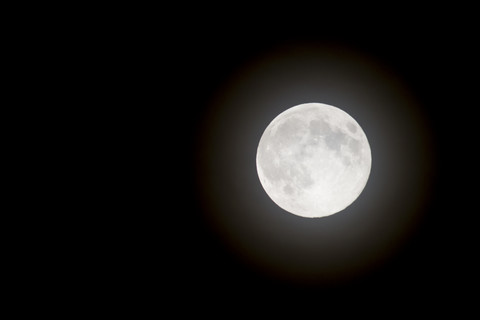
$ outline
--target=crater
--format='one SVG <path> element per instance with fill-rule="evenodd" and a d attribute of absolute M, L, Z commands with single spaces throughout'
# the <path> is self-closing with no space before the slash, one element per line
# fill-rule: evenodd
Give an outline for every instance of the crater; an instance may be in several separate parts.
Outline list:
<path fill-rule="evenodd" d="M 309 123 L 309 129 L 312 136 L 325 136 L 331 134 L 332 130 L 331 126 L 324 120 L 322 119 L 314 119 L 316 120 L 311 120 Z"/>
<path fill-rule="evenodd" d="M 346 144 L 348 140 L 348 136 L 344 133 L 341 131 L 337 131 L 333 132 L 327 136 L 325 138 L 326 145 L 331 149 L 336 151 L 339 152 L 342 145 Z"/>
<path fill-rule="evenodd" d="M 295 118 L 289 118 L 285 120 L 285 121 L 278 125 L 278 128 L 275 133 L 273 137 L 276 143 L 281 144 L 289 144 L 297 140 L 301 136 L 301 132 L 304 126 L 303 122 L 299 119 Z"/>
<path fill-rule="evenodd" d="M 351 151 L 355 154 L 357 154 L 359 153 L 361 148 L 360 141 L 356 139 L 351 139 L 349 142 L 349 147 Z"/>
<path fill-rule="evenodd" d="M 260 164 L 263 171 L 265 175 L 269 180 L 273 181 L 277 181 L 285 178 L 285 172 L 280 169 L 280 160 L 278 156 L 273 152 L 262 145 L 259 151 Z"/>
<path fill-rule="evenodd" d="M 345 166 L 349 166 L 351 165 L 351 161 L 349 157 L 345 156 L 342 158 L 342 162 Z"/>
<path fill-rule="evenodd" d="M 354 123 L 350 122 L 347 125 L 348 130 L 353 133 L 356 133 L 357 131 L 357 127 Z"/>
<path fill-rule="evenodd" d="M 301 173 L 298 178 L 298 181 L 301 187 L 305 188 L 309 187 L 313 185 L 315 181 L 313 179 L 305 166 L 302 166 L 301 169 Z"/>
<path fill-rule="evenodd" d="M 283 187 L 283 191 L 287 194 L 289 195 L 293 194 L 294 190 L 292 186 L 289 184 L 287 184 L 287 185 Z"/>

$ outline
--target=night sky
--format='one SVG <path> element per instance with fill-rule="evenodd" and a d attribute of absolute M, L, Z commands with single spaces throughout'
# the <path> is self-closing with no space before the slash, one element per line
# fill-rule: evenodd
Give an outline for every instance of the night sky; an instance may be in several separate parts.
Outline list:
<path fill-rule="evenodd" d="M 332 16 L 321 23 L 297 18 L 286 22 L 265 22 L 222 18 L 203 23 L 198 19 L 184 28 L 162 29 L 155 43 L 146 46 L 148 50 L 143 92 L 150 92 L 143 123 L 136 123 L 149 137 L 142 145 L 151 147 L 147 164 L 162 163 L 145 178 L 151 190 L 143 198 L 152 200 L 145 219 L 134 232 L 146 237 L 148 244 L 138 255 L 149 253 L 147 272 L 159 271 L 152 282 L 181 300 L 185 293 L 211 302 L 224 297 L 238 298 L 290 297 L 299 303 L 304 298 L 314 300 L 338 296 L 397 300 L 406 292 L 402 299 L 421 304 L 425 296 L 441 302 L 464 288 L 470 278 L 473 235 L 467 231 L 469 212 L 457 201 L 463 179 L 451 168 L 460 168 L 462 162 L 454 153 L 466 151 L 458 132 L 470 134 L 459 121 L 471 113 L 459 116 L 455 113 L 468 101 L 458 95 L 474 87 L 463 80 L 470 70 L 471 40 L 468 34 L 452 29 L 440 19 L 426 21 L 422 15 L 412 18 L 340 24 Z M 358 122 L 368 137 L 372 153 L 372 170 L 366 187 L 358 199 L 344 211 L 328 217 L 308 219 L 289 214 L 271 202 L 258 180 L 255 164 L 256 149 L 263 130 L 280 113 L 293 106 L 309 102 L 325 103 L 343 109 Z"/>

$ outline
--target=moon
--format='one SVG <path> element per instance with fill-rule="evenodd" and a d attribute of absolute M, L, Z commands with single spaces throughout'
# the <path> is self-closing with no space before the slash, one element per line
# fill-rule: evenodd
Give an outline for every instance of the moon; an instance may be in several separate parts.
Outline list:
<path fill-rule="evenodd" d="M 357 199 L 365 187 L 370 174 L 372 161 L 370 145 L 364 132 L 358 123 L 348 114 L 339 108 L 321 103 L 305 103 L 290 108 L 281 113 L 268 125 L 260 139 L 256 156 L 256 166 L 259 179 L 265 191 L 274 203 L 288 212 L 298 216 L 313 218 L 328 216 L 342 211 Z"/>

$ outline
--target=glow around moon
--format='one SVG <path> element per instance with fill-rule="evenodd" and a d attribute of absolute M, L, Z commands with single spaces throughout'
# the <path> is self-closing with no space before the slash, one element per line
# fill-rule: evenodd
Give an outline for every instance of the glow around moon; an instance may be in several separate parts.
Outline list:
<path fill-rule="evenodd" d="M 372 160 L 370 147 L 366 136 L 359 124 L 349 115 L 340 109 L 329 105 L 318 103 L 307 103 L 292 107 L 281 113 L 268 125 L 261 138 L 257 149 L 256 162 L 257 171 L 261 184 L 268 195 L 278 206 L 295 215 L 306 217 L 321 217 L 331 215 L 344 209 L 357 199 L 366 185 L 370 172 Z"/>

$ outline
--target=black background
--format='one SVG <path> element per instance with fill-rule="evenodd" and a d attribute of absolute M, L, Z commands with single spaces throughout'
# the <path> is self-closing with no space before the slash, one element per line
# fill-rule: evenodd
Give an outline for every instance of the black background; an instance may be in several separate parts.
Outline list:
<path fill-rule="evenodd" d="M 391 4 L 379 6 L 322 3 L 307 7 L 294 3 L 249 6 L 230 3 L 212 5 L 183 3 L 144 7 L 120 4 L 62 8 L 41 7 L 49 14 L 42 15 L 34 9 L 9 27 L 11 36 L 17 28 L 22 32 L 13 48 L 20 62 L 5 60 L 17 73 L 10 80 L 17 88 L 20 124 L 11 132 L 25 138 L 25 144 L 17 143 L 20 157 L 17 183 L 29 191 L 18 199 L 19 232 L 8 239 L 21 275 L 6 274 L 23 297 L 32 298 L 17 310 L 66 309 L 75 313 L 100 308 L 106 313 L 131 311 L 136 318 L 142 311 L 166 316 L 216 313 L 225 318 L 266 306 L 269 315 L 287 316 L 282 310 L 293 306 L 296 316 L 304 309 L 314 316 L 375 312 L 391 318 L 400 312 L 432 314 L 461 317 L 475 306 L 478 287 L 477 169 L 478 50 L 478 24 L 472 8 Z M 291 281 L 257 268 L 238 255 L 208 218 L 210 211 L 203 198 L 205 187 L 198 161 L 205 116 L 226 82 L 256 59 L 282 47 L 339 45 L 365 54 L 391 70 L 413 93 L 427 119 L 431 141 L 431 186 L 419 226 L 390 258 L 366 273 L 343 281 Z"/>
<path fill-rule="evenodd" d="M 473 270 L 475 236 L 471 229 L 474 211 L 466 207 L 470 193 L 464 177 L 470 175 L 468 168 L 475 148 L 467 143 L 473 132 L 468 119 L 473 116 L 475 108 L 470 98 L 474 85 L 474 53 L 473 22 L 462 13 L 455 13 L 455 19 L 444 9 L 437 13 L 433 10 L 364 9 L 369 15 L 319 8 L 308 12 L 279 15 L 271 11 L 262 12 L 217 8 L 207 14 L 197 13 L 194 8 L 175 19 L 160 18 L 154 14 L 123 21 L 121 29 L 110 27 L 114 32 L 101 37 L 107 41 L 108 54 L 104 57 L 116 85 L 111 88 L 122 104 L 113 107 L 109 124 L 118 129 L 111 134 L 121 151 L 120 169 L 126 168 L 120 176 L 112 174 L 127 198 L 117 199 L 122 211 L 108 222 L 107 257 L 99 254 L 101 261 L 108 261 L 105 274 L 115 291 L 137 292 L 143 303 L 199 302 L 206 308 L 226 303 L 240 309 L 251 304 L 281 303 L 343 306 L 342 301 L 359 305 L 388 304 L 400 309 L 423 307 L 428 310 L 442 304 L 457 306 L 470 303 L 469 293 L 475 282 Z M 345 45 L 366 53 L 392 69 L 410 88 L 428 116 L 435 154 L 434 188 L 422 224 L 401 249 L 383 265 L 366 275 L 337 285 L 326 285 L 285 282 L 253 268 L 232 252 L 206 220 L 200 192 L 203 183 L 198 178 L 198 135 L 205 112 L 223 84 L 233 74 L 257 57 L 280 45 L 322 44 L 326 43 Z"/>

